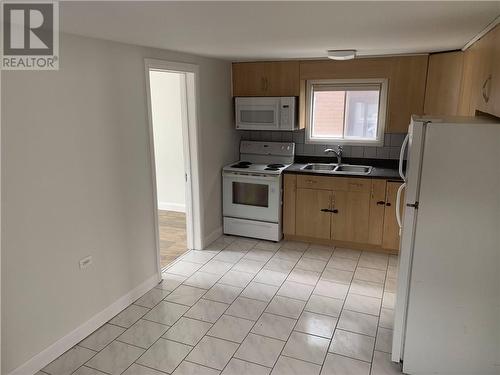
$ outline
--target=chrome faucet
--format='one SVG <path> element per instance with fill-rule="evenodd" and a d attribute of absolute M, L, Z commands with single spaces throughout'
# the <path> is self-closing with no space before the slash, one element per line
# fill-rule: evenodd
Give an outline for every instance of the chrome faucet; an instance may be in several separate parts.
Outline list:
<path fill-rule="evenodd" d="M 340 166 L 341 162 L 343 149 L 344 148 L 340 145 L 337 146 L 337 151 L 336 151 L 333 149 L 329 148 L 324 150 L 324 152 L 328 154 L 329 153 L 334 153 L 337 158 L 337 162 Z"/>

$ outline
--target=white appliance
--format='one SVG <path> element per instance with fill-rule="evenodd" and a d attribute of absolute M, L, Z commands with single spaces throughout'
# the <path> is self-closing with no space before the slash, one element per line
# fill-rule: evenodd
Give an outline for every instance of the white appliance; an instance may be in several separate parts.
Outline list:
<path fill-rule="evenodd" d="M 235 97 L 235 117 L 236 129 L 241 130 L 257 130 L 280 131 L 290 131 L 295 130 L 298 125 L 297 118 L 297 114 L 296 97 Z"/>
<path fill-rule="evenodd" d="M 231 164 L 223 168 L 223 217 L 224 233 L 228 234 L 278 241 L 282 238 L 282 171 L 292 163 L 294 158 L 294 143 L 243 141 L 240 144 L 240 161 Z"/>
<path fill-rule="evenodd" d="M 402 227 L 392 351 L 392 361 L 403 363 L 403 372 L 409 374 L 500 374 L 500 124 L 487 119 L 473 118 L 450 118 L 434 119 L 413 117 L 402 151 L 407 145 L 408 156 L 406 174 L 401 173 L 406 185 L 404 212 Z"/>

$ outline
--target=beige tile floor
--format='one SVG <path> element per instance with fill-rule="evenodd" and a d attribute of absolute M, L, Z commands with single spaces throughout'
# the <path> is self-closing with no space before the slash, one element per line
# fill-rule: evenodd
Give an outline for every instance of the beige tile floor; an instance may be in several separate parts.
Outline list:
<path fill-rule="evenodd" d="M 390 362 L 397 256 L 292 242 L 276 243 L 224 236 L 202 251 L 190 251 L 170 266 L 163 275 L 163 281 L 91 335 L 43 369 L 40 374 L 60 375 L 65 374 L 89 375 L 110 374 L 141 375 L 218 375 L 319 375 L 389 375 L 401 373 L 399 366 Z"/>

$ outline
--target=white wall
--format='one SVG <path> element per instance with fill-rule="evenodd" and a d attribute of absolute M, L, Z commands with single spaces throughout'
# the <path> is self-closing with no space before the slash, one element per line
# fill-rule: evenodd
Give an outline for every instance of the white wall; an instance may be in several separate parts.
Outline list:
<path fill-rule="evenodd" d="M 199 90 L 200 154 L 201 185 L 203 210 L 202 235 L 206 237 L 221 229 L 221 166 L 237 158 L 237 135 L 233 129 L 230 90 L 230 63 L 217 60 L 69 35 L 61 35 L 60 71 L 2 71 L 2 98 L 2 206 L 2 295 L 2 374 L 7 374 L 80 325 L 155 274 L 156 268 L 152 190 L 148 144 L 148 121 L 144 65 L 144 57 L 199 64 L 200 70 Z M 78 269 L 78 260 L 88 255 L 93 255 L 94 264 L 83 272 Z"/>
<path fill-rule="evenodd" d="M 152 115 L 155 155 L 158 207 L 161 209 L 185 212 L 185 172 L 183 152 L 183 144 L 181 100 L 187 100 L 181 91 L 181 85 L 185 85 L 185 76 L 181 73 L 150 71 L 150 80 Z"/>

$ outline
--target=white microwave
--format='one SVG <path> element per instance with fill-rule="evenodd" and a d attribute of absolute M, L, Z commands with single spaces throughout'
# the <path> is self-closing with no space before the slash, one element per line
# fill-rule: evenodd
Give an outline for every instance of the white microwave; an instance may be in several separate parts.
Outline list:
<path fill-rule="evenodd" d="M 291 131 L 297 129 L 297 97 L 235 97 L 235 117 L 236 129 L 241 130 L 258 130 L 281 131 Z"/>

